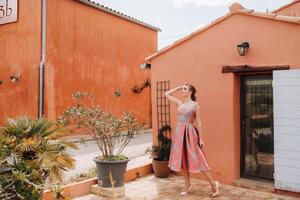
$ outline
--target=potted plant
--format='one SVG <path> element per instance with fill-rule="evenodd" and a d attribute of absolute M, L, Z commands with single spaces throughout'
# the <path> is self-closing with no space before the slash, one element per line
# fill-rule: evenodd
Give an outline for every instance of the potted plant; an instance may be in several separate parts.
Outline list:
<path fill-rule="evenodd" d="M 63 172 L 74 167 L 74 160 L 66 151 L 67 147 L 77 148 L 72 144 L 62 140 L 58 140 L 58 137 L 65 132 L 60 126 L 48 121 L 44 118 L 36 119 L 25 117 L 21 117 L 14 119 L 9 119 L 6 125 L 0 128 L 0 199 L 8 199 L 19 200 L 23 199 L 38 200 L 42 199 L 42 194 L 47 177 L 52 182 L 60 182 L 63 178 Z"/>
<path fill-rule="evenodd" d="M 91 135 L 99 148 L 101 155 L 100 155 L 94 159 L 96 164 L 98 181 L 98 185 L 105 188 L 120 187 L 124 186 L 124 178 L 129 158 L 122 154 L 124 149 L 137 134 L 143 133 L 144 128 L 144 124 L 138 122 L 138 120 L 131 114 L 123 112 L 121 116 L 117 117 L 109 112 L 102 109 L 98 106 L 94 104 L 94 94 L 89 93 L 76 92 L 72 96 L 75 101 L 75 105 L 67 109 L 62 115 L 59 120 L 62 123 L 66 125 L 74 125 L 78 128 L 85 131 Z M 115 94 L 116 97 L 121 96 Z M 111 179 L 112 176 L 113 182 Z"/>
<path fill-rule="evenodd" d="M 159 129 L 157 138 L 158 142 L 157 145 L 154 145 L 146 150 L 146 153 L 150 154 L 153 159 L 152 166 L 153 164 L 153 170 L 156 177 L 163 178 L 168 177 L 171 172 L 171 171 L 168 166 L 169 159 L 171 146 L 171 139 L 167 136 L 166 132 L 171 131 L 171 129 L 169 125 L 165 125 Z"/>

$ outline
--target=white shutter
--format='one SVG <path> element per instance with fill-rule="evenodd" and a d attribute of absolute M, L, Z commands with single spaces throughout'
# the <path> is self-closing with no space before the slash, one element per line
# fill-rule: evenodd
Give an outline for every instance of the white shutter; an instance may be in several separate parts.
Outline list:
<path fill-rule="evenodd" d="M 295 192 L 300 192 L 300 70 L 282 70 L 273 72 L 273 90 L 274 112 L 274 170 L 275 188 Z"/>

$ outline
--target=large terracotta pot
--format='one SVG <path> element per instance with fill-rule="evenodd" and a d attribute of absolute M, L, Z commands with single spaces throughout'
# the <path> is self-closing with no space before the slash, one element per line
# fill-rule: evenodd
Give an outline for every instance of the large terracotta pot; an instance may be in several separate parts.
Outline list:
<path fill-rule="evenodd" d="M 95 164 L 96 162 L 97 175 L 98 181 L 98 185 L 101 187 L 108 188 L 112 187 L 111 182 L 111 180 L 109 175 L 111 172 L 112 177 L 115 182 L 115 187 L 120 187 L 124 185 L 124 181 L 128 160 L 116 161 L 106 161 L 95 159 L 94 160 Z"/>
<path fill-rule="evenodd" d="M 170 168 L 168 166 L 168 162 L 170 161 L 161 161 L 153 159 L 152 166 L 153 164 L 153 170 L 156 177 L 161 178 L 165 178 L 169 176 L 171 172 Z"/>

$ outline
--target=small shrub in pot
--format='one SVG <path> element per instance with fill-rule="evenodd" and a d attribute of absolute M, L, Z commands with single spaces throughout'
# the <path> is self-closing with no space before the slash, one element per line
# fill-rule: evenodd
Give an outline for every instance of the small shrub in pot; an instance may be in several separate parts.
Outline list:
<path fill-rule="evenodd" d="M 162 178 L 167 177 L 168 177 L 171 171 L 170 170 L 168 166 L 169 156 L 170 156 L 171 144 L 171 140 L 167 135 L 167 133 L 171 131 L 171 129 L 169 125 L 165 125 L 159 129 L 157 139 L 157 144 L 150 147 L 146 150 L 146 153 L 150 154 L 153 159 L 153 168 L 155 176 Z"/>
<path fill-rule="evenodd" d="M 121 116 L 117 116 L 103 109 L 94 103 L 95 95 L 91 93 L 76 92 L 72 96 L 75 101 L 75 105 L 67 109 L 60 117 L 59 122 L 66 125 L 74 125 L 78 128 L 90 134 L 100 150 L 100 155 L 94 159 L 97 168 L 98 184 L 99 186 L 108 188 L 112 186 L 109 175 L 111 173 L 113 178 L 115 187 L 120 187 L 124 185 L 124 177 L 128 161 L 129 161 L 128 157 L 122 154 L 124 149 L 136 135 L 143 133 L 144 129 L 144 124 L 139 122 L 135 116 L 124 111 Z M 118 97 L 121 95 L 116 95 L 114 96 Z"/>

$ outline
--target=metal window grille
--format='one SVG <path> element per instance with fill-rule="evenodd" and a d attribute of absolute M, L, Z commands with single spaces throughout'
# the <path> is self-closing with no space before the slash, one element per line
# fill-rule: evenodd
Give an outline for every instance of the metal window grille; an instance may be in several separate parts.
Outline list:
<path fill-rule="evenodd" d="M 171 126 L 170 125 L 170 101 L 166 98 L 165 93 L 167 91 L 170 89 L 170 81 L 158 81 L 157 84 L 157 124 L 158 130 L 164 126 L 167 125 Z"/>

